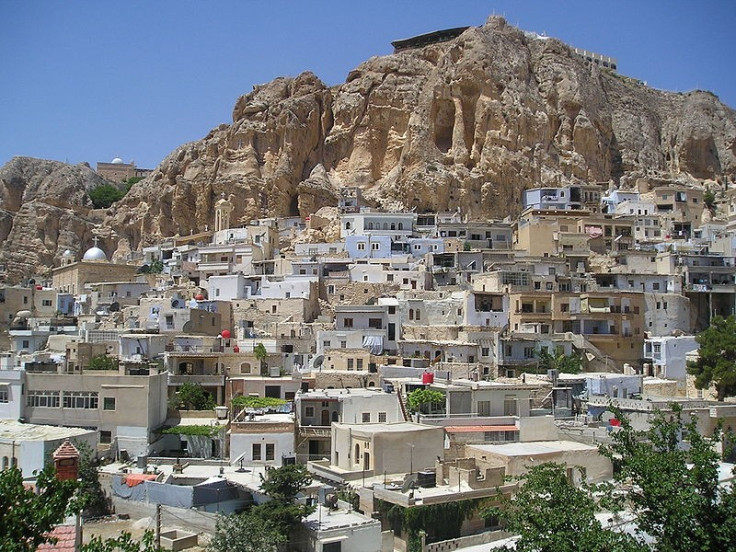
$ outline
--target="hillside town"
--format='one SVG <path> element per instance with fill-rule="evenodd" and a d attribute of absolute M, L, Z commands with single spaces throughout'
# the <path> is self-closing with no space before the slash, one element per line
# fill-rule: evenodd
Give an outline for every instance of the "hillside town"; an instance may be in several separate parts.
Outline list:
<path fill-rule="evenodd" d="M 259 474 L 280 466 L 304 465 L 313 479 L 302 498 L 315 507 L 290 543 L 290 551 L 406 551 L 420 537 L 422 550 L 483 550 L 510 537 L 502 521 L 469 510 L 451 539 L 438 528 L 426 527 L 421 535 L 392 527 L 388 510 L 479 501 L 513 495 L 519 487 L 512 479 L 540 462 L 564 463 L 576 484 L 611 480 L 614 464 L 598 450 L 621 425 L 616 412 L 622 412 L 636 429 L 645 429 L 656 414 L 677 408 L 694 417 L 702 434 L 736 426 L 736 405 L 717 387 L 698 388 L 686 365 L 699 357 L 696 337 L 718 317 L 733 316 L 736 306 L 736 194 L 718 185 L 662 185 L 642 179 L 631 190 L 597 183 L 526 189 L 518 219 L 470 220 L 461 212 L 384 212 L 370 206 L 357 187 L 341 189 L 338 206 L 323 208 L 307 217 L 267 218 L 236 225 L 231 197 L 216 198 L 210 230 L 131 250 L 104 251 L 95 240 L 78 251 L 66 250 L 59 266 L 20 285 L 0 287 L 0 451 L 2 468 L 19 467 L 27 479 L 72 442 L 90 447 L 101 460 L 100 478 L 115 511 L 143 519 L 162 508 L 185 525 L 167 533 L 176 550 L 208 541 L 218 514 L 238 512 L 265 499 Z M 735 461 L 725 440 L 719 445 L 725 461 Z"/>

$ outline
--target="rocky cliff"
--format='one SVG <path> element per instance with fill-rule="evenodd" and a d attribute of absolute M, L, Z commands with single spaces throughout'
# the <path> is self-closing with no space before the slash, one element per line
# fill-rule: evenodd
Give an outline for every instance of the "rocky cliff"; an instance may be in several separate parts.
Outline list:
<path fill-rule="evenodd" d="M 93 231 L 103 220 L 104 213 L 93 210 L 87 191 L 107 182 L 85 164 L 73 166 L 64 163 L 23 157 L 15 157 L 0 169 L 0 263 L 5 267 L 12 282 L 58 265 L 62 253 L 68 248 L 79 256 L 92 245 Z"/>
<path fill-rule="evenodd" d="M 359 185 L 368 201 L 383 208 L 429 210 L 461 210 L 471 218 L 502 217 L 519 213 L 524 188 L 580 182 L 611 182 L 623 186 L 714 180 L 725 186 L 736 177 L 736 113 L 708 92 L 672 93 L 650 89 L 640 82 L 581 61 L 564 43 L 527 34 L 492 16 L 484 26 L 469 28 L 455 39 L 368 60 L 349 74 L 345 83 L 329 88 L 311 73 L 273 80 L 236 100 L 232 124 L 217 127 L 201 140 L 183 145 L 167 157 L 151 175 L 132 189 L 105 218 L 103 230 L 127 239 L 135 247 L 175 234 L 184 235 L 203 230 L 213 222 L 213 205 L 221 193 L 232 194 L 235 207 L 231 220 L 241 224 L 260 216 L 305 215 L 336 202 L 337 189 Z"/>

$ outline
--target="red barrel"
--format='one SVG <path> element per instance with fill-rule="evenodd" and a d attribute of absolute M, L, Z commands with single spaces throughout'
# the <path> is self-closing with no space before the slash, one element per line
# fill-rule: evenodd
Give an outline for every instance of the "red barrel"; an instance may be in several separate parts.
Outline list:
<path fill-rule="evenodd" d="M 434 373 L 430 372 L 424 372 L 422 375 L 422 384 L 432 384 L 434 381 Z"/>

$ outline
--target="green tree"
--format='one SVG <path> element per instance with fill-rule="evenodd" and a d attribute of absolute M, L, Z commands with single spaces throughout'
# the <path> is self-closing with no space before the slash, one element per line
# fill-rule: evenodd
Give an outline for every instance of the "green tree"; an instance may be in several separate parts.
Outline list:
<path fill-rule="evenodd" d="M 274 529 L 285 538 L 288 538 L 290 532 L 295 527 L 307 516 L 314 511 L 314 507 L 297 503 L 295 499 L 300 491 L 310 484 L 313 479 L 304 465 L 286 465 L 281 467 L 267 470 L 266 477 L 261 476 L 261 490 L 270 497 L 270 500 L 251 509 L 252 514 L 271 524 Z"/>
<path fill-rule="evenodd" d="M 541 349 L 537 352 L 538 366 L 541 372 L 554 369 L 561 373 L 579 373 L 582 369 L 582 355 L 576 351 L 567 356 L 562 350 L 557 350 L 552 354 L 546 349 Z"/>
<path fill-rule="evenodd" d="M 506 521 L 506 530 L 520 537 L 513 548 L 520 552 L 575 552 L 583 550 L 619 552 L 631 552 L 647 550 L 630 536 L 603 528 L 595 516 L 599 506 L 588 488 L 576 488 L 568 479 L 565 464 L 545 463 L 530 468 L 527 474 L 518 479 L 524 484 L 512 499 L 503 501 L 498 505 L 481 510 L 480 515 L 485 518 L 498 517 Z"/>
<path fill-rule="evenodd" d="M 279 545 L 288 542 L 286 538 L 274 528 L 273 524 L 259 516 L 251 513 L 243 513 L 218 517 L 215 532 L 207 548 L 208 552 L 276 552 Z"/>
<path fill-rule="evenodd" d="M 703 201 L 706 208 L 713 214 L 715 211 L 716 195 L 714 191 L 708 188 L 704 193 Z"/>
<path fill-rule="evenodd" d="M 267 365 L 266 367 L 265 360 L 268 355 L 267 351 L 263 343 L 259 343 L 254 346 L 253 352 L 255 357 L 259 362 L 261 375 L 267 375 L 266 371 Z"/>
<path fill-rule="evenodd" d="M 123 531 L 121 535 L 115 538 L 104 539 L 100 536 L 96 536 L 91 539 L 89 543 L 85 544 L 81 547 L 80 552 L 159 552 L 163 550 L 155 545 L 153 532 L 149 530 L 145 532 L 140 541 L 135 540 L 130 533 Z"/>
<path fill-rule="evenodd" d="M 428 413 L 431 406 L 432 407 L 439 407 L 445 403 L 445 396 L 442 392 L 430 389 L 417 389 L 408 394 L 407 399 L 407 404 L 411 412 L 417 412 Z"/>
<path fill-rule="evenodd" d="M 715 385 L 718 400 L 723 401 L 726 396 L 732 396 L 736 394 L 736 319 L 733 315 L 727 318 L 717 317 L 713 318 L 710 327 L 699 334 L 696 338 L 699 348 L 698 360 L 687 363 L 687 372 L 695 376 L 695 386 L 700 389 L 708 388 L 711 384 Z"/>
<path fill-rule="evenodd" d="M 102 370 L 113 371 L 118 370 L 119 367 L 118 360 L 105 354 L 101 354 L 93 356 L 90 360 L 90 363 L 88 367 L 89 370 Z"/>
<path fill-rule="evenodd" d="M 121 190 L 117 187 L 111 184 L 103 184 L 94 188 L 88 192 L 89 196 L 94 208 L 98 209 L 105 208 L 109 208 L 114 203 L 120 200 L 125 195 L 125 191 Z"/>
<path fill-rule="evenodd" d="M 172 400 L 172 405 L 176 408 L 181 407 L 187 410 L 206 410 L 213 409 L 215 405 L 214 401 L 211 395 L 198 383 L 184 382 L 174 396 Z"/>
<path fill-rule="evenodd" d="M 87 442 L 75 442 L 74 444 L 80 454 L 78 472 L 78 477 L 80 486 L 79 491 L 84 500 L 85 505 L 83 512 L 86 517 L 99 517 L 110 513 L 108 501 L 103 491 L 99 478 L 98 463 L 93 450 Z"/>
<path fill-rule="evenodd" d="M 24 487 L 22 473 L 18 468 L 14 467 L 0 471 L 0 549 L 4 552 L 34 552 L 41 543 L 48 542 L 47 533 L 71 514 L 83 507 L 83 502 L 74 497 L 79 485 L 76 481 L 61 481 L 56 479 L 53 465 L 48 465 L 37 474 L 36 487 L 38 493 Z"/>
<path fill-rule="evenodd" d="M 613 444 L 599 447 L 602 454 L 610 459 L 614 465 L 615 480 L 631 489 L 625 495 L 626 506 L 637 516 L 636 523 L 641 530 L 655 539 L 654 551 L 671 552 L 730 550 L 736 542 L 736 486 L 720 486 L 718 474 L 719 456 L 715 449 L 722 436 L 719 426 L 712 435 L 704 436 L 698 432 L 694 417 L 687 423 L 682 421 L 680 406 L 672 404 L 672 415 L 657 411 L 648 431 L 637 431 L 620 411 L 613 409 L 615 415 L 621 422 L 621 428 L 612 434 Z"/>

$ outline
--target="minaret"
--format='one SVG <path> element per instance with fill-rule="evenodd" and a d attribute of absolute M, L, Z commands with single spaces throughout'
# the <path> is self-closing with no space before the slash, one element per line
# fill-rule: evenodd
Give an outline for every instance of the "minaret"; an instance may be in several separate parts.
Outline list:
<path fill-rule="evenodd" d="M 233 210 L 233 206 L 231 202 L 225 198 L 225 194 L 222 193 L 220 198 L 215 205 L 215 232 L 226 230 L 230 228 L 230 214 Z"/>

